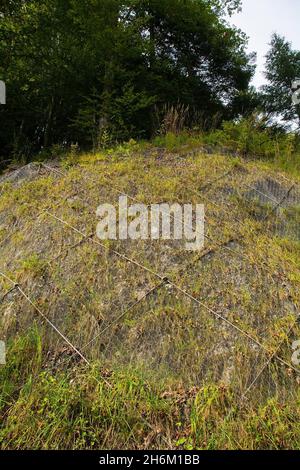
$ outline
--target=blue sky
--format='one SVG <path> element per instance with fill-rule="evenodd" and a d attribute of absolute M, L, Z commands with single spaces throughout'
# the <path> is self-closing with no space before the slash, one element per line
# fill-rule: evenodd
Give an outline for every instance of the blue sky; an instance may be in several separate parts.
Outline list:
<path fill-rule="evenodd" d="M 257 71 L 254 81 L 254 85 L 258 87 L 265 82 L 263 74 L 265 60 L 264 58 L 269 48 L 270 39 L 273 32 L 276 32 L 286 37 L 286 39 L 292 43 L 294 49 L 300 49 L 300 0 L 243 0 L 243 12 L 235 15 L 230 20 L 232 23 L 244 31 L 249 37 L 249 51 L 257 51 Z"/>

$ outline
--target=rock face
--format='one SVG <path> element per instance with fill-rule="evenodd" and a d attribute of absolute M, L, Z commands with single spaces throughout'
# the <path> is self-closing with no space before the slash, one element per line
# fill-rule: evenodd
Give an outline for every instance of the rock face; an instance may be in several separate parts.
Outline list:
<path fill-rule="evenodd" d="M 292 185 L 287 186 L 278 182 L 275 179 L 269 178 L 257 181 L 253 186 L 253 189 L 250 189 L 245 195 L 248 200 L 255 200 L 262 204 L 270 205 L 275 208 L 279 203 L 281 208 L 296 206 L 300 206 L 300 193 L 299 189 L 296 185 Z"/>
<path fill-rule="evenodd" d="M 237 164 L 224 156 L 200 154 L 189 157 L 161 158 L 158 166 L 156 154 L 152 155 L 101 159 L 101 164 L 87 159 L 68 169 L 57 169 L 55 163 L 27 165 L 1 177 L 0 188 L 0 270 L 20 285 L 32 301 L 54 326 L 91 360 L 99 360 L 105 368 L 141 366 L 171 379 L 175 377 L 189 386 L 199 386 L 209 380 L 227 385 L 237 381 L 243 385 L 250 384 L 267 359 L 266 351 L 256 343 L 263 343 L 269 352 L 288 329 L 289 321 L 295 320 L 298 290 L 299 264 L 290 262 L 293 245 L 287 253 L 277 241 L 279 233 L 292 235 L 297 226 L 298 189 L 279 175 L 272 175 L 263 167 L 253 171 L 252 165 L 242 161 Z M 196 253 L 187 251 L 183 240 L 112 240 L 106 245 L 96 243 L 97 208 L 102 202 L 118 206 L 120 192 L 146 204 L 164 202 L 186 204 L 205 204 L 207 238 L 205 249 Z M 18 290 L 10 292 L 11 284 L 0 277 L 0 330 L 7 339 L 23 334 L 36 322 L 43 331 L 43 344 L 50 357 L 57 357 L 66 345 Z M 161 276 L 172 281 L 163 283 Z M 240 382 L 239 371 L 244 374 Z"/>
<path fill-rule="evenodd" d="M 21 183 L 29 181 L 33 179 L 38 175 L 38 171 L 39 167 L 36 163 L 28 163 L 30 164 L 24 166 L 5 173 L 6 174 L 0 175 L 0 184 L 7 183 L 11 183 L 15 185 L 20 185 Z"/>
<path fill-rule="evenodd" d="M 44 176 L 49 173 L 49 169 L 56 167 L 58 163 L 55 160 L 48 163 L 47 164 L 48 169 L 41 164 L 37 162 L 32 162 L 24 166 L 17 168 L 12 168 L 4 173 L 5 174 L 0 175 L 0 185 L 7 183 L 11 183 L 14 187 L 18 187 L 25 183 L 32 181 L 39 177 Z"/>
<path fill-rule="evenodd" d="M 279 182 L 272 178 L 266 178 L 257 181 L 244 195 L 246 201 L 254 204 L 257 210 L 256 214 L 257 220 L 264 220 L 271 213 L 273 216 L 273 231 L 281 237 L 297 240 L 300 240 L 300 190 L 299 185 L 285 182 Z"/>

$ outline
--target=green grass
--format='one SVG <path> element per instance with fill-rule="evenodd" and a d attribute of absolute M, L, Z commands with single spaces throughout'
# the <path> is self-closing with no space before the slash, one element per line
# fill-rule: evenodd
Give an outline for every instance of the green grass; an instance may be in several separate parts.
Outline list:
<path fill-rule="evenodd" d="M 90 370 L 79 364 L 69 371 L 54 371 L 41 364 L 41 339 L 35 328 L 26 337 L 18 339 L 9 353 L 8 365 L 1 370 L 1 412 L 0 445 L 2 449 L 78 449 L 137 448 L 220 449 L 297 449 L 299 445 L 299 410 L 300 398 L 299 391 L 292 401 L 284 403 L 274 397 L 255 407 L 248 403 L 238 403 L 232 390 L 224 385 L 208 384 L 202 387 L 187 389 L 163 382 L 142 370 L 130 369 L 103 370 L 98 362 Z M 26 358 L 30 358 L 30 362 L 26 364 Z"/>
<path fill-rule="evenodd" d="M 5 449 L 78 449 L 140 448 L 219 449 L 283 449 L 299 447 L 299 378 L 293 369 L 272 360 L 242 401 L 245 391 L 275 351 L 288 363 L 291 359 L 291 343 L 300 337 L 299 327 L 293 326 L 299 306 L 299 242 L 279 236 L 273 229 L 273 218 L 263 221 L 257 215 L 257 204 L 244 198 L 248 186 L 266 178 L 275 178 L 285 189 L 298 180 L 266 158 L 256 161 L 216 154 L 208 155 L 201 150 L 202 137 L 170 136 L 156 140 L 156 145 L 134 142 L 95 154 L 79 154 L 74 151 L 60 170 L 63 174 L 46 171 L 23 185 L 2 185 L 0 199 L 1 228 L 0 232 L 1 270 L 20 284 L 31 300 L 90 361 L 90 368 L 81 361 L 17 290 L 6 295 L 12 285 L 0 277 L 0 326 L 8 342 L 7 365 L 0 368 L 0 448 Z M 112 241 L 101 247 L 91 241 L 83 240 L 79 233 L 50 216 L 44 209 L 86 234 L 94 233 L 97 222 L 95 212 L 100 202 L 118 204 L 119 190 L 144 203 L 160 202 L 205 203 L 207 238 L 204 252 L 198 253 L 186 252 L 182 244 L 170 242 L 130 242 Z M 116 255 L 114 249 L 153 271 L 166 275 L 179 289 L 163 285 L 141 303 L 135 303 L 159 282 L 154 275 Z M 264 350 L 223 321 L 216 319 L 213 310 L 261 343 Z M 298 211 L 290 209 L 285 215 L 298 223 Z M 196 304 L 179 290 L 187 291 L 202 303 Z"/>

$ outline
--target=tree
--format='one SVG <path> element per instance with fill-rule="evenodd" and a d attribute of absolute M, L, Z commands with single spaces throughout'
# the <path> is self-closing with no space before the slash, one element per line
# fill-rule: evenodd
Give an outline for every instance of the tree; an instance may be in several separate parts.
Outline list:
<path fill-rule="evenodd" d="M 293 103 L 292 96 L 293 91 L 292 86 L 295 80 L 300 77 L 300 51 L 293 50 L 291 45 L 284 37 L 274 34 L 271 41 L 271 47 L 266 57 L 266 70 L 265 75 L 269 83 L 262 88 L 264 107 L 271 118 L 282 119 L 287 125 L 296 124 L 299 129 L 300 123 L 300 106 Z"/>
<path fill-rule="evenodd" d="M 28 155 L 57 143 L 67 144 L 78 140 L 82 146 L 100 141 L 95 132 L 106 132 L 115 140 L 151 136 L 155 130 L 154 108 L 167 105 L 181 104 L 206 115 L 208 119 L 216 114 L 226 118 L 231 117 L 238 108 L 233 104 L 247 92 L 254 69 L 250 58 L 245 51 L 246 39 L 242 33 L 226 23 L 226 14 L 239 8 L 240 0 L 18 0 L 14 1 L 7 0 L 1 10 L 0 39 L 0 78 L 6 82 L 8 98 L 6 107 L 0 108 L 0 142 L 2 154 Z"/>

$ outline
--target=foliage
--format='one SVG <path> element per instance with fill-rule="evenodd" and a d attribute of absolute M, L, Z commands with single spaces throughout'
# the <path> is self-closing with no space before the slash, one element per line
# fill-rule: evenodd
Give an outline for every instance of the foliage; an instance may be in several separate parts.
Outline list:
<path fill-rule="evenodd" d="M 217 130 L 204 136 L 206 143 L 214 145 L 227 150 L 232 153 L 238 153 L 245 156 L 250 156 L 258 158 L 265 158 L 272 160 L 290 161 L 295 155 L 299 160 L 299 137 L 295 134 L 286 134 L 275 129 L 269 126 L 265 119 L 260 119 L 258 116 L 254 115 L 246 119 L 243 119 L 237 122 L 231 121 L 224 122 L 221 130 Z"/>
<path fill-rule="evenodd" d="M 241 94 L 246 93 L 253 71 L 251 59 L 245 52 L 246 39 L 244 35 L 226 23 L 225 15 L 239 7 L 239 1 L 175 0 L 69 0 L 65 2 L 58 0 L 20 0 L 6 3 L 2 8 L 0 32 L 0 77 L 7 85 L 7 105 L 0 108 L 0 136 L 1 158 L 30 158 L 32 154 L 56 144 L 67 146 L 78 141 L 80 146 L 92 146 L 96 149 L 111 142 L 151 136 L 155 131 L 155 105 L 161 110 L 165 105 L 191 107 L 206 114 L 207 118 L 219 112 L 226 118 L 235 112 L 231 104 Z"/>
<path fill-rule="evenodd" d="M 266 68 L 266 77 L 269 83 L 263 87 L 263 100 L 265 110 L 273 117 L 281 118 L 287 124 L 294 122 L 299 128 L 300 122 L 300 105 L 294 105 L 292 101 L 292 85 L 296 78 L 300 78 L 300 51 L 293 50 L 291 45 L 284 37 L 274 34 L 271 41 L 271 48 L 267 55 Z"/>
<path fill-rule="evenodd" d="M 41 370 L 41 338 L 37 329 L 33 329 L 26 337 L 18 338 L 9 353 L 9 365 L 0 370 L 1 393 L 0 398 L 0 449 L 74 449 L 79 450 L 112 448 L 117 449 L 174 448 L 189 450 L 198 449 L 214 450 L 219 449 L 297 449 L 299 436 L 299 391 L 295 399 L 285 403 L 276 398 L 270 398 L 254 407 L 252 403 L 246 407 L 238 406 L 231 389 L 221 385 L 207 384 L 200 388 L 188 390 L 172 385 L 167 391 L 163 382 L 149 377 L 146 381 L 143 370 L 124 370 L 104 371 L 96 362 L 91 369 L 78 365 L 71 371 Z M 161 433 L 168 436 L 168 441 L 161 438 Z"/>

